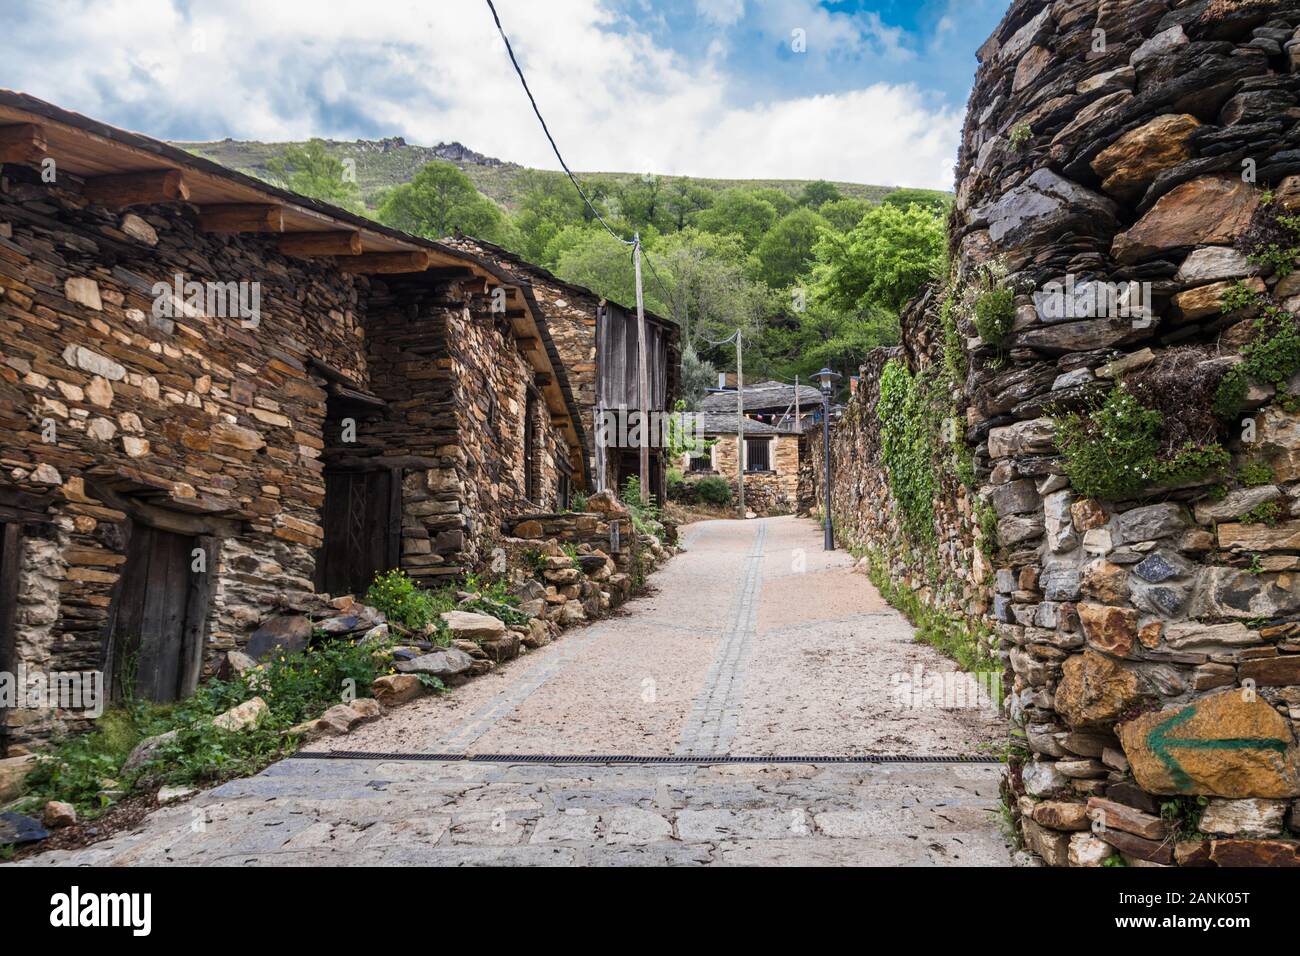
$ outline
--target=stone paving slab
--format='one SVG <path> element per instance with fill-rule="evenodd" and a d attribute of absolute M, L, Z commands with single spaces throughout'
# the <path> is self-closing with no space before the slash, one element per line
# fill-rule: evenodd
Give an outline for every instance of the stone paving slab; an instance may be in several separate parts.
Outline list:
<path fill-rule="evenodd" d="M 400 764 L 343 759 L 329 764 L 349 788 L 370 780 L 373 800 L 305 799 L 301 787 L 319 775 L 270 774 L 255 791 L 227 786 L 153 815 L 141 828 L 81 851 L 53 852 L 25 861 L 25 865 L 657 865 L 672 864 L 1003 865 L 1009 860 L 997 826 L 997 766 L 936 765 L 846 766 L 654 766 L 557 768 L 545 765 L 469 765 L 473 773 L 440 776 L 451 764 L 420 762 Z"/>

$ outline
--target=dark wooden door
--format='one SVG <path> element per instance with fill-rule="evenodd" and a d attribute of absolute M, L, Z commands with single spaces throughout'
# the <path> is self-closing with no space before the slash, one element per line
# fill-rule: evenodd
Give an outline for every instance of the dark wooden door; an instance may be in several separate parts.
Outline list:
<path fill-rule="evenodd" d="M 318 554 L 316 573 L 316 589 L 334 595 L 363 593 L 377 574 L 399 566 L 400 554 L 400 483 L 395 474 L 388 470 L 327 472 L 323 528 L 324 542 Z"/>
<path fill-rule="evenodd" d="M 199 545 L 197 538 L 136 524 L 132 531 L 114 616 L 113 635 L 114 684 L 120 696 L 124 694 L 160 702 L 179 700 L 188 692 L 196 649 L 193 642 L 200 640 L 197 652 L 201 652 L 202 618 L 206 608 L 191 607 L 195 573 L 192 569 L 195 550 Z M 216 573 L 213 568 L 202 573 Z"/>

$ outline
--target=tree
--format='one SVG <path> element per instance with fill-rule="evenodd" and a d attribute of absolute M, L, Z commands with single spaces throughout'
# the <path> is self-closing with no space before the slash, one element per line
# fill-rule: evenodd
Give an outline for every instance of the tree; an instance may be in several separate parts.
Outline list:
<path fill-rule="evenodd" d="M 713 363 L 700 358 L 693 346 L 688 344 L 684 348 L 682 354 L 681 381 L 682 398 L 687 409 L 696 409 L 709 388 L 716 387 L 718 380 L 718 372 Z"/>
<path fill-rule="evenodd" d="M 740 237 L 746 252 L 753 250 L 778 218 L 775 207 L 769 202 L 749 191 L 740 189 L 728 189 L 719 196 L 711 207 L 698 213 L 695 218 L 695 224 L 700 230 L 719 235 L 735 235 Z"/>
<path fill-rule="evenodd" d="M 599 224 L 569 227 L 562 234 L 566 247 L 558 253 L 555 274 L 562 280 L 586 287 L 603 296 L 628 307 L 635 304 L 636 299 L 631 247 L 609 235 Z M 645 278 L 646 307 L 657 311 L 663 308 L 663 303 L 657 298 L 648 273 Z"/>
<path fill-rule="evenodd" d="M 786 216 L 764 235 L 755 252 L 759 267 L 758 276 L 773 289 L 786 288 L 805 272 L 812 259 L 813 248 L 819 239 L 822 231 L 829 228 L 829 224 L 820 216 L 808 208 L 798 208 Z"/>
<path fill-rule="evenodd" d="M 748 336 L 757 333 L 765 316 L 770 313 L 773 294 L 765 285 L 752 279 L 753 261 L 745 252 L 742 239 L 734 234 L 715 235 L 688 228 L 657 241 L 652 253 L 653 260 L 667 290 L 668 312 L 681 328 L 686 343 L 695 342 L 702 354 L 713 357 L 717 354 L 702 340 L 723 340 L 740 327 Z"/>
<path fill-rule="evenodd" d="M 752 195 L 767 202 L 772 205 L 776 212 L 778 219 L 787 215 L 796 208 L 797 202 L 786 191 L 771 187 L 762 187 L 751 191 Z"/>
<path fill-rule="evenodd" d="M 905 209 L 910 205 L 917 205 L 927 208 L 939 216 L 946 217 L 950 210 L 952 203 L 952 198 L 949 194 L 932 190 L 909 188 L 900 188 L 889 193 L 883 198 L 883 203 Z"/>
<path fill-rule="evenodd" d="M 714 200 L 714 192 L 695 183 L 688 178 L 682 177 L 671 180 L 663 200 L 664 211 L 673 230 L 679 231 L 685 228 L 693 215 L 711 206 Z"/>
<path fill-rule="evenodd" d="M 878 307 L 897 315 L 926 282 L 942 270 L 946 245 L 942 218 L 925 208 L 913 204 L 902 210 L 893 205 L 882 205 L 871 210 L 855 228 L 843 236 L 825 232 L 814 248 L 813 282 L 814 298 L 842 311 L 866 313 Z"/>
<path fill-rule="evenodd" d="M 852 198 L 844 198 L 826 203 L 820 207 L 819 214 L 825 219 L 837 230 L 841 232 L 848 232 L 860 223 L 863 217 L 873 208 L 872 204 L 860 199 Z"/>
<path fill-rule="evenodd" d="M 396 187 L 390 191 L 378 213 L 380 221 L 393 227 L 431 239 L 439 239 L 449 236 L 458 230 L 469 236 L 495 243 L 506 234 L 504 217 L 500 209 L 490 200 L 478 193 L 465 173 L 451 162 L 435 161 L 422 168 L 410 182 Z"/>
<path fill-rule="evenodd" d="M 322 139 L 312 139 L 303 146 L 287 145 L 281 156 L 271 159 L 267 164 L 268 171 L 291 191 L 332 204 L 356 213 L 363 212 L 360 189 L 355 180 L 354 170 L 341 160 L 327 152 L 327 144 Z"/>
<path fill-rule="evenodd" d="M 818 180 L 808 183 L 803 187 L 798 201 L 800 205 L 815 210 L 820 210 L 826 203 L 837 201 L 843 198 L 841 192 L 834 184 L 824 180 Z"/>

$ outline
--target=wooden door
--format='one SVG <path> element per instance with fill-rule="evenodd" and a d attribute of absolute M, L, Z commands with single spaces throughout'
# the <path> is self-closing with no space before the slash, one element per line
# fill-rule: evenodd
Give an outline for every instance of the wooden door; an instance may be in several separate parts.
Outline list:
<path fill-rule="evenodd" d="M 333 595 L 363 593 L 373 581 L 376 574 L 393 569 L 400 564 L 400 480 L 394 472 L 387 470 L 327 472 L 323 527 L 325 540 L 317 555 L 316 589 Z"/>
<path fill-rule="evenodd" d="M 203 548 L 198 538 L 138 524 L 133 527 L 113 618 L 112 659 L 114 663 L 114 686 L 117 693 L 160 702 L 177 701 L 193 690 L 200 668 L 206 612 L 206 579 L 217 570 L 206 566 L 203 572 L 192 571 L 196 548 Z"/>

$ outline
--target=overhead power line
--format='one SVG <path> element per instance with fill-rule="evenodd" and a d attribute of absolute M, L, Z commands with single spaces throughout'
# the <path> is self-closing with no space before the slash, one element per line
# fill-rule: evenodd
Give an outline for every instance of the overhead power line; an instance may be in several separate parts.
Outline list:
<path fill-rule="evenodd" d="M 493 0 L 486 0 L 497 28 L 505 45 L 507 52 L 535 114 L 562 168 L 590 211 L 610 235 L 618 241 L 627 245 L 634 245 L 636 241 L 624 239 L 609 226 L 591 201 L 564 159 L 529 87 L 524 74 L 502 25 Z"/>

